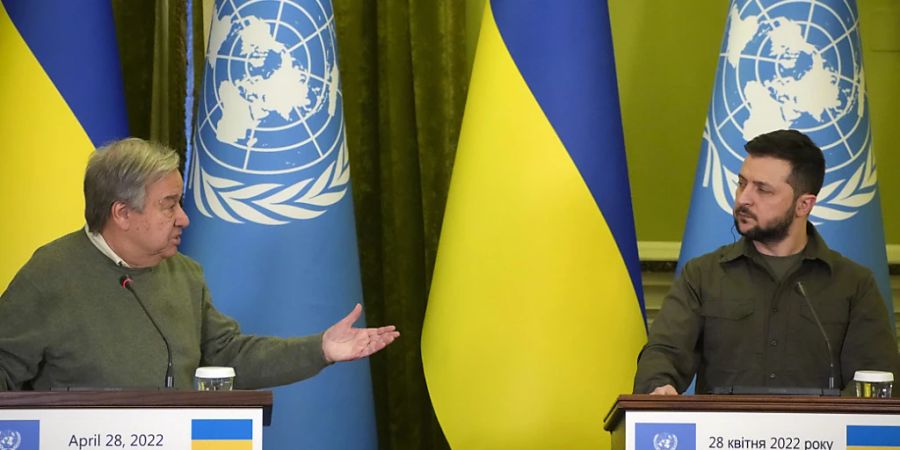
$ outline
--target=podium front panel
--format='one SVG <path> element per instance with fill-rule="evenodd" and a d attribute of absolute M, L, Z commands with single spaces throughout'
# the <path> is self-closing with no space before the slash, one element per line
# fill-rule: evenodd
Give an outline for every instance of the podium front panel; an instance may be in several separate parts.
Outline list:
<path fill-rule="evenodd" d="M 627 450 L 817 450 L 876 449 L 900 448 L 900 415 L 873 414 L 746 412 L 654 411 L 626 411 L 624 419 L 613 431 L 613 448 L 623 448 Z"/>
<path fill-rule="evenodd" d="M 259 408 L 92 408 L 61 409 L 0 409 L 0 448 L 14 448 L 18 450 L 59 449 L 90 450 L 102 449 L 157 450 L 182 450 L 233 449 L 262 450 L 263 409 Z"/>

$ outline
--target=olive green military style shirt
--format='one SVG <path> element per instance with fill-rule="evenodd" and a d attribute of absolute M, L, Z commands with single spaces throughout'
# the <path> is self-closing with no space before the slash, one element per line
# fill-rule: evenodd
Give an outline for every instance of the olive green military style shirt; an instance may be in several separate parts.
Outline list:
<path fill-rule="evenodd" d="M 835 387 L 842 389 L 851 381 L 856 370 L 881 370 L 894 372 L 896 379 L 900 379 L 900 359 L 886 309 L 871 272 L 829 248 L 810 223 L 806 225 L 809 238 L 800 263 L 782 277 L 776 277 L 750 240 L 744 239 L 689 261 L 663 302 L 662 308 L 651 329 L 648 342 L 641 352 L 634 384 L 634 393 L 648 393 L 657 387 L 671 384 L 680 392 L 686 390 L 696 372 L 698 393 L 708 393 L 719 386 L 821 388 L 828 386 L 829 362 L 825 341 L 797 285 L 801 282 L 830 339 L 834 359 Z"/>

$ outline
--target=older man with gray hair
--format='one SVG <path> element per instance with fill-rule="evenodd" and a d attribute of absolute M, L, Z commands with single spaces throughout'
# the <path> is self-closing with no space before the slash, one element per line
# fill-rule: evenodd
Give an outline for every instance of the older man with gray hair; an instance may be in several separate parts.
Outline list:
<path fill-rule="evenodd" d="M 291 383 L 314 375 L 331 363 L 363 358 L 387 346 L 399 335 L 393 326 L 360 329 L 351 326 L 361 315 L 361 305 L 320 335 L 284 339 L 243 335 L 235 321 L 215 310 L 199 264 L 178 252 L 182 231 L 190 222 L 181 206 L 183 186 L 177 153 L 163 146 L 131 137 L 98 149 L 88 161 L 84 184 L 86 226 L 39 248 L 21 269 L 0 298 L 0 390 L 38 390 L 77 387 L 161 387 L 174 381 L 175 388 L 190 388 L 195 368 L 206 365 L 235 367 L 237 387 L 250 389 Z"/>

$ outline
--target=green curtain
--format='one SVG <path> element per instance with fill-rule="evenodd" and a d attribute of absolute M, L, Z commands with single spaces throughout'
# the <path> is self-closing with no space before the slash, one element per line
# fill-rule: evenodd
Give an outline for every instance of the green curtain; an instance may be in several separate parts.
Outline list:
<path fill-rule="evenodd" d="M 424 380 L 420 348 L 421 331 L 466 94 L 469 72 L 466 36 L 466 2 L 458 0 L 333 0 L 336 24 L 358 236 L 367 321 L 371 324 L 396 324 L 403 336 L 385 351 L 371 358 L 371 363 L 380 449 L 408 449 L 449 448 L 434 415 Z M 145 1 L 113 0 L 131 130 L 134 135 L 161 141 L 184 153 L 185 2 L 165 0 Z M 202 0 L 194 0 L 196 86 L 203 66 Z"/>
<path fill-rule="evenodd" d="M 175 0 L 139 1 L 129 0 L 111 0 L 116 24 L 130 130 L 132 135 L 158 141 L 178 150 L 183 156 L 185 148 L 184 121 L 186 42 L 186 2 Z M 194 46 L 194 61 L 198 71 L 194 75 L 196 85 L 202 76 L 203 58 L 202 0 L 193 0 Z"/>
<path fill-rule="evenodd" d="M 395 323 L 401 331 L 401 338 L 384 354 L 371 360 L 381 448 L 447 448 L 430 403 L 421 364 L 420 338 L 431 277 L 468 82 L 465 34 L 465 2 L 449 0 L 401 1 L 334 0 L 335 9 L 356 214 L 363 279 L 369 324 Z"/>

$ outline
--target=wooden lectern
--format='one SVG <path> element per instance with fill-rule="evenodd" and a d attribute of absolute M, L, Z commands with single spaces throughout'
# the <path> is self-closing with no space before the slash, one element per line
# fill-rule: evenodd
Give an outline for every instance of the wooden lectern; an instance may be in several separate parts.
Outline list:
<path fill-rule="evenodd" d="M 900 447 L 900 400 L 888 399 L 862 399 L 850 397 L 688 395 L 677 396 L 622 395 L 606 416 L 604 428 L 611 432 L 612 450 L 746 450 L 844 450 L 848 447 Z"/>
<path fill-rule="evenodd" d="M 75 449 L 82 450 L 105 448 L 148 449 L 176 449 L 219 448 L 226 443 L 237 443 L 240 447 L 227 447 L 262 450 L 262 427 L 271 421 L 272 395 L 271 391 L 215 391 L 211 392 L 148 390 L 106 391 L 34 391 L 0 392 L 0 446 L 7 444 L 22 449 Z"/>

